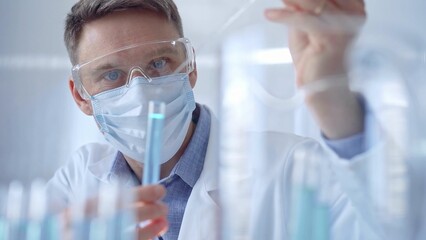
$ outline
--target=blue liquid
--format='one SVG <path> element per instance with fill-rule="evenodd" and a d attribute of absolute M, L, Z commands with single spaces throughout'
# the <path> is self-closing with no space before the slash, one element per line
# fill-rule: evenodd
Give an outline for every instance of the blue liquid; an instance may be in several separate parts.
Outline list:
<path fill-rule="evenodd" d="M 129 216 L 130 213 L 121 212 L 117 212 L 112 218 L 108 220 L 108 235 L 107 240 L 122 240 L 135 239 L 134 235 L 136 235 L 134 233 L 125 231 L 131 224 L 135 225 L 134 220 L 133 222 L 130 214 Z"/>
<path fill-rule="evenodd" d="M 148 117 L 147 142 L 145 157 L 143 177 L 143 185 L 155 184 L 159 181 L 161 153 L 163 141 L 163 133 L 164 119 L 164 115 L 159 113 L 151 113 Z"/>
<path fill-rule="evenodd" d="M 329 240 L 330 238 L 330 214 L 329 209 L 330 209 L 328 205 L 321 203 L 317 203 L 315 207 L 314 214 L 314 220 L 313 218 L 314 225 L 313 232 L 314 240 Z"/>
<path fill-rule="evenodd" d="M 40 224 L 36 222 L 29 222 L 27 226 L 27 232 L 26 239 L 29 240 L 41 240 L 42 238 L 41 234 L 42 234 L 41 224 Z"/>
<path fill-rule="evenodd" d="M 107 235 L 107 237 L 102 239 L 111 240 L 120 240 L 121 238 L 121 224 L 122 218 L 120 213 L 116 213 L 113 217 L 108 218 L 105 222 L 107 227 L 106 231 Z"/>
<path fill-rule="evenodd" d="M 107 239 L 107 227 L 105 222 L 100 219 L 94 219 L 90 224 L 90 240 L 105 239 Z"/>
<path fill-rule="evenodd" d="M 295 198 L 293 201 L 293 211 L 292 222 L 293 220 L 292 229 L 292 240 L 312 240 L 313 238 L 311 237 L 313 230 L 313 222 L 312 220 L 315 207 L 315 191 L 311 188 L 305 186 L 301 186 L 295 188 Z"/>
<path fill-rule="evenodd" d="M 7 236 L 7 223 L 5 219 L 0 218 L 0 240 L 6 240 Z"/>
<path fill-rule="evenodd" d="M 327 204 L 318 202 L 315 189 L 305 186 L 297 186 L 295 189 L 295 194 L 293 212 L 292 218 L 293 222 L 292 227 L 292 240 L 330 240 L 330 209 Z"/>
<path fill-rule="evenodd" d="M 42 232 L 43 240 L 51 240 L 60 239 L 60 231 L 59 220 L 57 216 L 51 215 L 49 215 L 45 217 L 43 224 Z"/>
<path fill-rule="evenodd" d="M 7 223 L 6 234 L 6 239 L 26 239 L 27 230 L 28 224 L 27 222 L 23 220 L 18 220 L 20 221 L 10 221 Z"/>
<path fill-rule="evenodd" d="M 117 232 L 118 234 L 117 238 L 113 240 L 123 240 L 136 239 L 136 227 L 132 230 L 129 230 L 129 226 L 136 226 L 136 224 L 134 217 L 134 213 L 130 211 L 126 210 L 122 210 L 124 211 L 119 212 L 117 217 L 119 220 L 117 224 L 118 230 Z"/>
<path fill-rule="evenodd" d="M 84 240 L 89 239 L 90 235 L 90 229 L 91 219 L 86 218 L 77 222 L 74 222 L 73 227 L 73 239 L 79 239 Z"/>

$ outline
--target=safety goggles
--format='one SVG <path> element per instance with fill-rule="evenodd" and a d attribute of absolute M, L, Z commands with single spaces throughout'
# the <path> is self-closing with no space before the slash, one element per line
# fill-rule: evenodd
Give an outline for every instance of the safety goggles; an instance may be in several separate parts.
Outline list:
<path fill-rule="evenodd" d="M 94 95 L 115 89 L 129 86 L 131 80 L 135 77 L 139 76 L 143 77 L 149 82 L 154 81 L 158 78 L 178 73 L 189 73 L 193 71 L 195 62 L 193 50 L 189 40 L 185 38 L 180 38 L 175 40 L 167 41 L 145 42 L 124 47 L 110 53 L 95 58 L 87 62 L 75 65 L 72 69 L 72 73 L 75 84 L 80 93 L 83 98 L 87 99 Z"/>

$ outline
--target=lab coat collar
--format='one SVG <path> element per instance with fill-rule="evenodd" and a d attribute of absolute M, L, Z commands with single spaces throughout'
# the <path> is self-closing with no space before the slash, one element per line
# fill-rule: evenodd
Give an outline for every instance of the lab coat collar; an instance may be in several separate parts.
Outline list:
<path fill-rule="evenodd" d="M 198 113 L 198 117 L 196 119 L 197 123 L 193 134 L 184 152 L 179 161 L 171 172 L 177 175 L 187 184 L 192 188 L 193 188 L 196 182 L 199 178 L 203 168 L 206 156 L 210 131 L 211 123 L 211 118 L 210 113 L 205 106 L 201 106 L 200 104 L 197 104 Z"/>
<path fill-rule="evenodd" d="M 217 197 L 218 197 L 218 155 L 218 122 L 216 117 L 211 112 L 211 124 L 209 140 L 205 159 L 203 169 L 199 178 L 194 187 L 188 200 L 183 218 L 178 240 L 195 239 L 205 239 L 211 240 L 218 239 L 219 237 L 216 224 L 220 210 Z"/>
<path fill-rule="evenodd" d="M 117 174 L 115 166 L 118 161 L 125 161 L 123 156 L 119 151 L 114 151 L 114 153 L 105 156 L 99 160 L 88 163 L 88 169 L 90 173 L 100 181 L 104 183 L 115 183 L 119 182 L 125 186 L 136 186 L 135 180 L 132 174 Z M 128 172 L 131 173 L 131 171 Z"/>
<path fill-rule="evenodd" d="M 98 160 L 94 160 L 88 163 L 88 168 L 89 172 L 102 182 L 106 182 L 107 184 L 110 175 L 110 171 L 114 163 L 117 153 L 115 150 L 113 154 L 109 154 L 104 156 Z"/>

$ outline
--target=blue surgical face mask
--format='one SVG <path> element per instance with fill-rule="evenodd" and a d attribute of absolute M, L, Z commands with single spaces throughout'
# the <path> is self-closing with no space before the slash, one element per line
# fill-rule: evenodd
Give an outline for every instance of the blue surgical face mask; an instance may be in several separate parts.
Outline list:
<path fill-rule="evenodd" d="M 160 101 L 166 103 L 166 118 L 164 124 L 163 147 L 161 163 L 165 163 L 174 156 L 181 146 L 187 133 L 192 117 L 192 113 L 195 108 L 195 102 L 193 92 L 189 82 L 189 78 L 188 74 L 177 74 L 156 78 L 154 78 L 150 81 L 142 77 L 136 77 L 131 80 L 129 86 L 125 86 L 95 95 L 91 97 L 91 101 L 93 108 L 94 117 L 98 125 L 106 140 L 125 155 L 139 162 L 143 163 L 145 154 L 148 111 L 148 103 L 152 100 Z"/>

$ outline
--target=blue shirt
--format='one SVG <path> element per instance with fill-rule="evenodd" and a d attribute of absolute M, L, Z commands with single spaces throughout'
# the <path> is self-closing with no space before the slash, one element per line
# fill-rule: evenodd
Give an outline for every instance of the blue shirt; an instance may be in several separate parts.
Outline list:
<path fill-rule="evenodd" d="M 169 207 L 168 219 L 169 221 L 169 230 L 161 237 L 165 240 L 171 240 L 178 239 L 180 229 L 187 202 L 193 188 L 201 173 L 203 167 L 209 139 L 211 118 L 209 111 L 204 106 L 197 104 L 197 108 L 194 112 L 193 117 L 193 121 L 196 125 L 193 135 L 186 149 L 168 177 L 164 178 L 160 182 L 167 190 L 166 196 L 163 200 Z M 118 177 L 132 175 L 132 181 L 134 186 L 141 185 L 140 181 L 130 167 L 122 154 L 118 152 L 110 173 Z"/>

